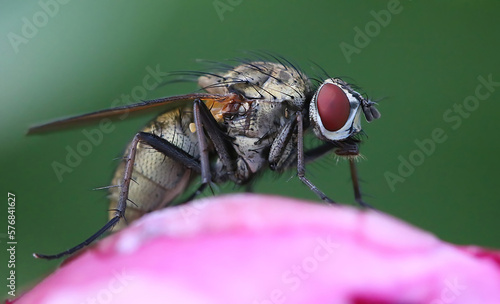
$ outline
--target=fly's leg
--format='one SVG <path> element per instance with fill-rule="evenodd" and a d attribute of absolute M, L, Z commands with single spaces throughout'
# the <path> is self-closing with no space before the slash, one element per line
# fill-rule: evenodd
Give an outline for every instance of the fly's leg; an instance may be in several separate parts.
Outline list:
<path fill-rule="evenodd" d="M 203 184 L 199 185 L 197 189 L 190 195 L 186 198 L 181 201 L 177 202 L 173 204 L 169 204 L 168 206 L 175 206 L 184 204 L 192 200 L 203 192 L 206 188 L 208 184 L 206 183 L 201 183 Z"/>
<path fill-rule="evenodd" d="M 296 116 L 295 119 L 291 120 L 283 127 L 271 146 L 269 157 L 270 168 L 273 170 L 279 170 L 283 169 L 279 164 L 281 158 L 295 130 L 295 125 L 297 125 L 297 172 L 299 179 L 313 191 L 317 195 L 323 200 L 329 203 L 336 203 L 329 198 L 310 181 L 305 176 L 305 161 L 303 141 L 303 120 L 301 112 L 296 112 Z"/>
<path fill-rule="evenodd" d="M 47 260 L 58 259 L 64 256 L 69 255 L 81 249 L 90 244 L 96 239 L 110 229 L 116 224 L 118 223 L 119 219 L 114 217 L 114 218 L 109 221 L 98 231 L 90 237 L 83 242 L 67 250 L 57 254 L 51 255 L 47 255 L 35 253 L 32 255 L 36 258 L 47 259 Z"/>
<path fill-rule="evenodd" d="M 199 100 L 195 100 L 193 108 L 194 116 L 194 121 L 196 129 L 196 133 L 200 152 L 201 174 L 201 181 L 202 185 L 211 183 L 211 174 L 210 169 L 208 143 L 207 145 L 206 137 L 204 136 L 202 120 L 201 119 L 200 104 Z"/>
<path fill-rule="evenodd" d="M 349 158 L 349 162 L 350 166 L 351 176 L 354 192 L 356 202 L 361 206 L 365 208 L 375 209 L 372 206 L 363 201 L 360 189 L 359 180 L 357 172 L 357 170 L 355 162 L 353 158 Z"/>
<path fill-rule="evenodd" d="M 335 204 L 335 202 L 329 198 L 314 185 L 310 180 L 305 177 L 306 169 L 304 159 L 304 124 L 301 112 L 297 112 L 297 169 L 297 173 L 301 181 L 305 184 L 318 196 L 323 200 L 329 203 Z"/>
<path fill-rule="evenodd" d="M 188 168 L 192 169 L 197 172 L 201 172 L 201 166 L 198 160 L 194 159 L 191 155 L 164 139 L 156 135 L 139 131 L 135 136 L 131 143 L 131 147 L 126 160 L 124 175 L 122 180 L 120 194 L 117 206 L 114 216 L 98 231 L 81 243 L 67 250 L 57 254 L 49 255 L 39 254 L 35 253 L 33 257 L 47 259 L 57 259 L 75 252 L 90 244 L 99 237 L 118 223 L 120 219 L 124 218 L 126 208 L 128 199 L 128 195 L 130 184 L 132 177 L 133 168 L 138 144 L 142 142 L 150 146 L 156 150 L 177 161 L 183 164 Z"/>
<path fill-rule="evenodd" d="M 334 152 L 340 156 L 348 156 L 352 183 L 354 192 L 355 199 L 358 204 L 363 207 L 366 208 L 374 209 L 372 206 L 363 201 L 361 192 L 360 187 L 359 179 L 355 162 L 354 157 L 355 156 L 359 155 L 359 148 L 357 144 L 351 144 L 349 145 L 342 146 Z"/>
<path fill-rule="evenodd" d="M 340 156 L 355 156 L 359 155 L 359 149 L 357 143 L 332 143 L 328 142 L 307 151 L 303 152 L 303 136 L 300 134 L 303 133 L 303 128 L 301 122 L 298 125 L 298 141 L 297 166 L 300 178 L 300 172 L 301 170 L 303 175 L 305 171 L 305 164 L 309 163 L 334 150 L 335 153 Z M 284 151 L 284 148 L 290 139 L 294 124 L 290 123 L 284 126 L 283 130 L 277 137 L 271 148 L 270 155 L 270 162 L 272 170 L 279 169 L 285 169 L 274 166 L 279 159 L 279 155 Z M 365 208 L 375 209 L 370 205 L 363 201 L 360 189 L 360 185 L 355 162 L 353 157 L 349 157 L 350 170 L 355 199 L 358 204 Z M 326 201 L 331 201 L 309 181 L 304 176 L 301 180 L 307 185 L 319 196 L 323 199 L 323 195 L 327 198 Z M 298 116 L 297 118 L 294 122 L 299 120 Z M 316 190 L 310 187 L 313 186 Z"/>
<path fill-rule="evenodd" d="M 282 170 L 286 165 L 281 161 L 285 156 L 283 155 L 289 142 L 292 137 L 297 121 L 297 119 L 292 119 L 287 122 L 280 131 L 280 132 L 276 137 L 273 142 L 271 146 L 268 159 L 271 170 Z"/>
<path fill-rule="evenodd" d="M 189 196 L 178 204 L 179 205 L 192 200 L 206 189 L 212 180 L 211 171 L 209 165 L 208 143 L 204 131 L 206 133 L 213 144 L 221 161 L 229 174 L 234 173 L 234 166 L 226 143 L 231 139 L 221 131 L 219 125 L 204 102 L 196 98 L 193 105 L 194 121 L 197 132 L 197 138 L 199 143 L 201 162 L 201 185 Z"/>
<path fill-rule="evenodd" d="M 218 155 L 218 157 L 224 166 L 229 175 L 235 173 L 235 165 L 232 159 L 228 144 L 232 139 L 231 137 L 224 133 L 206 105 L 205 103 L 200 100 L 195 100 L 194 105 L 194 117 L 197 130 L 203 130 L 205 131 L 212 143 Z M 200 149 L 203 154 L 201 147 L 202 141 L 206 149 L 206 138 L 204 135 L 203 131 L 199 131 L 197 135 L 200 142 Z M 207 169 L 208 167 L 208 152 L 207 154 Z"/>
<path fill-rule="evenodd" d="M 316 160 L 335 149 L 338 148 L 338 145 L 328 142 L 326 142 L 319 146 L 304 152 L 304 160 L 306 164 L 310 163 Z"/>
<path fill-rule="evenodd" d="M 190 195 L 185 199 L 180 202 L 176 203 L 176 205 L 180 205 L 192 200 L 206 189 L 212 181 L 209 158 L 209 153 L 207 139 L 203 131 L 205 131 L 212 142 L 221 160 L 226 167 L 228 171 L 233 172 L 232 165 L 227 147 L 225 143 L 226 139 L 221 131 L 217 122 L 204 102 L 196 98 L 193 105 L 194 122 L 196 130 L 200 153 L 200 162 L 195 161 L 189 154 L 185 153 L 192 160 L 196 162 L 195 172 L 201 173 L 201 185 Z M 186 165 L 186 160 L 180 161 L 191 169 L 192 167 Z"/>
<path fill-rule="evenodd" d="M 34 254 L 34 258 L 53 259 L 57 259 L 75 252 L 92 243 L 96 239 L 114 226 L 124 215 L 126 207 L 126 203 L 128 199 L 128 194 L 133 166 L 134 161 L 138 143 L 140 139 L 140 133 L 138 133 L 132 141 L 131 146 L 126 162 L 124 175 L 123 180 L 121 186 L 120 195 L 117 208 L 116 208 L 114 217 L 109 220 L 100 230 L 95 233 L 90 237 L 81 243 L 67 250 L 54 255 Z"/>
<path fill-rule="evenodd" d="M 253 184 L 251 183 L 247 184 L 246 184 L 244 188 L 244 191 L 247 193 L 254 193 L 254 191 Z"/>
<path fill-rule="evenodd" d="M 310 181 L 305 176 L 305 170 L 304 151 L 303 136 L 304 132 L 303 127 L 303 118 L 301 112 L 297 112 L 296 121 L 297 119 L 297 171 L 299 179 L 306 185 L 323 200 L 329 203 L 336 203 L 328 197 L 321 191 Z"/>

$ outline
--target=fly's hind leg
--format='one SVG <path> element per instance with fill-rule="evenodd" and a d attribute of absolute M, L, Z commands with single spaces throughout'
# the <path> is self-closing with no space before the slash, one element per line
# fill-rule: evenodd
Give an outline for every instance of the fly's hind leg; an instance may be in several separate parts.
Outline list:
<path fill-rule="evenodd" d="M 151 133 L 139 132 L 135 136 L 131 143 L 130 149 L 126 159 L 125 168 L 120 188 L 119 200 L 113 217 L 98 231 L 81 243 L 65 251 L 54 255 L 34 254 L 35 258 L 52 259 L 57 259 L 67 255 L 69 255 L 83 248 L 91 243 L 115 225 L 124 217 L 128 200 L 129 202 L 128 196 L 134 165 L 137 148 L 139 142 L 145 143 L 153 148 L 187 167 L 199 173 L 201 172 L 201 165 L 199 161 L 183 150 L 164 139 Z"/>

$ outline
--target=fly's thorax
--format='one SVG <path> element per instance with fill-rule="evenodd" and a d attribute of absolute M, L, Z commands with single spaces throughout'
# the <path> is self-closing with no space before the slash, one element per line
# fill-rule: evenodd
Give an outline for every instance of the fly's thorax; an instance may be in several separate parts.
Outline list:
<path fill-rule="evenodd" d="M 289 103 L 293 108 L 303 109 L 305 102 L 311 91 L 311 84 L 309 79 L 300 71 L 292 67 L 277 63 L 256 61 L 242 64 L 222 75 L 210 74 L 199 77 L 198 84 L 209 93 L 218 94 L 238 93 L 249 100 L 259 100 Z"/>
<path fill-rule="evenodd" d="M 367 102 L 345 82 L 337 78 L 331 78 L 324 81 L 317 90 L 312 99 L 309 108 L 309 117 L 314 132 L 319 139 L 326 141 L 336 141 L 344 139 L 361 132 L 360 114 L 363 106 L 363 102 Z"/>
<path fill-rule="evenodd" d="M 130 222 L 148 212 L 165 207 L 177 197 L 182 194 L 189 185 L 194 177 L 194 172 L 173 159 L 143 143 L 139 143 L 137 148 L 128 199 L 134 203 L 128 203 L 125 218 Z M 176 109 L 162 114 L 149 123 L 142 131 L 159 136 L 195 157 L 199 158 L 199 150 L 196 135 L 189 127 L 193 120 L 192 110 L 184 109 Z M 116 208 L 119 195 L 120 187 L 110 188 L 111 209 Z M 124 167 L 124 160 L 118 168 L 112 182 L 114 186 L 122 183 Z M 131 146 L 128 148 L 125 154 L 126 159 Z"/>
<path fill-rule="evenodd" d="M 312 87 L 309 79 L 301 71 L 290 65 L 268 62 L 256 61 L 241 64 L 223 74 L 208 74 L 199 78 L 198 84 L 209 93 L 218 94 L 234 94 L 242 97 L 236 102 L 229 102 L 221 106 L 212 108 L 212 113 L 217 120 L 223 124 L 228 134 L 232 139 L 232 145 L 237 154 L 236 165 L 236 171 L 234 175 L 235 182 L 244 183 L 252 178 L 255 174 L 268 166 L 269 150 L 278 133 L 290 119 L 295 119 L 294 112 L 299 111 L 307 112 L 306 105 L 312 94 Z M 284 150 L 291 153 L 292 148 Z M 289 144 L 294 145 L 295 141 Z M 288 159 L 288 155 L 283 160 Z"/>

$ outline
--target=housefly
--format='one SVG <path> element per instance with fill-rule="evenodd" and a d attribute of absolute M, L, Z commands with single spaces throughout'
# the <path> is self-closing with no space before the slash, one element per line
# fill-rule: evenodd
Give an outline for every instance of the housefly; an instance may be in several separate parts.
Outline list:
<path fill-rule="evenodd" d="M 226 71 L 219 73 L 199 73 L 197 83 L 205 92 L 162 98 L 113 108 L 60 120 L 30 128 L 29 133 L 38 133 L 79 123 L 154 108 L 166 110 L 135 135 L 125 152 L 124 159 L 117 169 L 110 189 L 111 208 L 109 221 L 97 232 L 84 242 L 66 251 L 53 255 L 34 254 L 39 258 L 54 259 L 70 254 L 89 244 L 112 227 L 124 225 L 122 219 L 129 223 L 147 213 L 175 204 L 175 199 L 185 192 L 197 177 L 202 177 L 198 187 L 185 201 L 192 199 L 212 183 L 216 184 L 229 181 L 239 185 L 251 183 L 259 173 L 268 168 L 279 173 L 290 168 L 296 168 L 298 177 L 306 186 L 323 200 L 330 203 L 334 202 L 311 182 L 305 175 L 305 164 L 329 152 L 349 158 L 355 198 L 362 206 L 366 206 L 361 197 L 354 160 L 358 152 L 361 114 L 369 122 L 380 117 L 374 103 L 360 94 L 349 84 L 339 78 L 327 78 L 316 83 L 292 64 L 282 58 L 274 57 L 275 62 L 261 61 L 241 61 L 235 66 L 228 66 Z M 304 132 L 310 128 L 322 144 L 307 152 L 304 147 Z"/>

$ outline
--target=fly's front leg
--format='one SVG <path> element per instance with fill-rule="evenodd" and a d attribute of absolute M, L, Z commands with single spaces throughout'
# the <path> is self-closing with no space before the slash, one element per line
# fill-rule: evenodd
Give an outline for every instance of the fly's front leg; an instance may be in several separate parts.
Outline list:
<path fill-rule="evenodd" d="M 348 157 L 355 199 L 358 204 L 363 207 L 375 209 L 367 203 L 363 201 L 354 156 L 359 155 L 359 148 L 357 143 L 336 143 L 326 142 L 319 146 L 304 152 L 303 152 L 303 144 L 301 143 L 303 136 L 298 135 L 298 141 L 297 166 L 299 173 L 299 178 L 301 170 L 303 175 L 304 173 L 306 164 L 316 160 L 324 155 L 333 151 L 340 156 Z M 277 137 L 271 148 L 271 156 L 275 151 L 275 154 L 270 158 L 271 168 L 274 170 L 272 159 L 277 160 L 279 153 L 282 153 L 290 135 L 283 133 L 288 132 L 292 133 L 294 124 L 286 125 L 285 126 L 282 131 Z M 321 197 L 324 195 L 320 190 L 319 193 L 311 188 L 312 183 L 303 177 L 302 181 L 307 184 L 310 188 Z M 300 157 L 302 154 L 302 161 Z M 304 132 L 299 130 L 298 133 L 300 132 Z M 277 144 L 275 148 L 275 143 Z"/>
<path fill-rule="evenodd" d="M 372 206 L 363 201 L 361 192 L 360 187 L 358 174 L 354 157 L 359 155 L 359 149 L 357 144 L 352 144 L 350 145 L 342 146 L 334 152 L 340 156 L 347 156 L 349 159 L 350 170 L 354 193 L 355 199 L 358 204 L 363 207 L 366 208 L 374 209 Z"/>
<path fill-rule="evenodd" d="M 130 149 L 127 156 L 124 173 L 120 187 L 120 193 L 118 203 L 113 217 L 98 231 L 81 243 L 67 250 L 57 254 L 52 255 L 36 254 L 33 255 L 37 258 L 50 259 L 56 259 L 73 253 L 83 248 L 91 243 L 119 222 L 124 216 L 126 210 L 130 185 L 135 159 L 138 143 L 142 142 L 150 146 L 156 150 L 192 169 L 197 172 L 201 172 L 200 163 L 189 154 L 166 140 L 151 133 L 139 132 L 135 136 L 131 143 Z"/>
<path fill-rule="evenodd" d="M 289 161 L 287 164 L 287 159 L 291 153 L 289 143 L 293 135 L 297 121 L 297 119 L 295 118 L 288 121 L 282 128 L 279 133 L 274 140 L 271 146 L 268 159 L 271 170 L 275 171 L 279 171 L 285 168 L 289 165 Z"/>
<path fill-rule="evenodd" d="M 326 154 L 339 147 L 333 143 L 327 142 L 321 145 L 304 152 L 304 160 L 306 164 L 310 163 L 320 158 Z"/>
<path fill-rule="evenodd" d="M 351 176 L 354 192 L 356 202 L 361 206 L 365 208 L 375 209 L 372 206 L 363 201 L 360 189 L 359 180 L 359 179 L 355 162 L 353 158 L 349 158 L 349 162 L 350 166 Z"/>
<path fill-rule="evenodd" d="M 321 191 L 311 182 L 305 176 L 304 148 L 303 139 L 304 135 L 303 124 L 303 118 L 301 112 L 297 112 L 296 121 L 297 119 L 297 171 L 299 179 L 306 185 L 323 200 L 329 203 L 336 203 L 329 198 Z"/>

